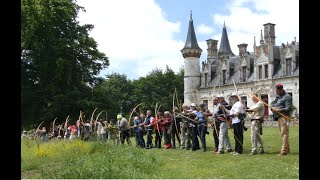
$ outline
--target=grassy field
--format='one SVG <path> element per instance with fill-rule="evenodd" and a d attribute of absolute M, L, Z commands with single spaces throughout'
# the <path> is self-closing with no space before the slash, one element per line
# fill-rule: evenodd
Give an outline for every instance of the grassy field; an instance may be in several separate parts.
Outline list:
<path fill-rule="evenodd" d="M 85 179 L 89 178 L 98 179 L 120 178 L 147 179 L 156 179 L 160 178 L 175 179 L 251 179 L 299 179 L 299 127 L 291 125 L 289 138 L 291 153 L 287 156 L 279 157 L 278 155 L 281 145 L 281 141 L 279 128 L 275 127 L 265 127 L 263 131 L 263 139 L 266 153 L 262 155 L 258 154 L 253 156 L 249 155 L 251 147 L 250 134 L 250 129 L 244 133 L 244 151 L 242 155 L 234 156 L 231 154 L 215 154 L 211 152 L 214 146 L 212 134 L 212 129 L 210 129 L 210 135 L 206 135 L 207 147 L 207 152 L 176 149 L 154 149 L 147 150 L 125 145 L 114 145 L 111 143 L 88 142 L 76 141 L 71 142 L 55 141 L 37 144 L 37 143 L 26 139 L 21 142 L 21 174 L 23 179 L 42 178 L 74 178 Z M 234 148 L 234 141 L 232 132 L 229 130 L 232 148 Z M 130 141 L 135 142 L 134 136 Z"/>

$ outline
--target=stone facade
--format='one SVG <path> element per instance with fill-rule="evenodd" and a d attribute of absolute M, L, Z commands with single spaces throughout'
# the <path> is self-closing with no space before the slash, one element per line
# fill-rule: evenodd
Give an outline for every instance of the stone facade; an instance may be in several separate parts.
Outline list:
<path fill-rule="evenodd" d="M 283 84 L 285 91 L 293 96 L 293 104 L 296 109 L 293 113 L 294 118 L 298 118 L 299 113 L 299 43 L 295 40 L 289 43 L 279 46 L 275 45 L 275 24 L 268 23 L 264 25 L 264 37 L 261 29 L 260 45 L 256 45 L 255 36 L 253 46 L 254 52 L 248 52 L 247 49 L 248 44 L 244 43 L 238 45 L 239 51 L 238 55 L 234 55 L 231 51 L 225 25 L 223 28 L 219 51 L 217 47 L 218 40 L 207 39 L 207 60 L 201 63 L 201 68 L 198 56 L 191 59 L 185 56 L 185 77 L 184 81 L 185 85 L 185 97 L 184 102 L 188 105 L 196 100 L 198 104 L 205 103 L 211 112 L 213 109 L 212 97 L 221 94 L 230 104 L 230 97 L 231 93 L 236 92 L 233 82 L 235 82 L 236 87 L 243 103 L 249 107 L 253 105 L 250 94 L 257 93 L 259 97 L 269 104 L 275 97 L 274 86 L 279 83 Z M 269 108 L 265 116 L 273 115 Z M 192 88 L 192 96 L 188 95 Z M 194 78 L 199 74 L 201 78 Z"/>

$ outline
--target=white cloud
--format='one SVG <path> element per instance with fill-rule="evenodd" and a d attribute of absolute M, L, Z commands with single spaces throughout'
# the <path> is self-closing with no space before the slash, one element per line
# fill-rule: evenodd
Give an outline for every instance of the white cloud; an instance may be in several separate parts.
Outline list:
<path fill-rule="evenodd" d="M 229 15 L 217 14 L 213 14 L 212 17 L 215 24 L 221 26 L 221 31 L 218 33 L 213 35 L 213 38 L 220 41 L 223 24 L 225 20 L 227 29 L 229 40 L 233 53 L 238 54 L 238 49 L 237 45 L 243 43 L 249 44 L 247 50 L 251 52 L 253 51 L 254 36 L 256 36 L 256 43 L 259 44 L 260 38 L 260 30 L 263 29 L 263 24 L 268 23 L 272 23 L 276 24 L 275 29 L 276 45 L 282 45 L 280 44 L 293 41 L 295 36 L 297 41 L 299 41 L 299 0 L 270 0 L 266 1 L 258 0 L 232 0 L 226 7 L 228 11 Z M 248 6 L 249 3 L 252 6 Z M 253 7 L 256 9 L 251 9 Z"/>
<path fill-rule="evenodd" d="M 165 12 L 152 0 L 127 1 L 127 0 L 108 1 L 102 0 L 78 0 L 78 4 L 86 8 L 86 13 L 79 13 L 79 20 L 81 24 L 92 24 L 96 27 L 89 34 L 97 41 L 99 50 L 103 52 L 109 57 L 110 65 L 108 69 L 102 71 L 101 74 L 105 74 L 109 72 L 125 73 L 131 79 L 136 79 L 140 76 L 144 76 L 156 67 L 164 69 L 167 63 L 176 73 L 183 64 L 183 58 L 180 52 L 184 45 L 183 41 L 178 41 L 174 40 L 174 34 L 180 32 L 180 22 L 171 22 L 166 19 Z"/>
<path fill-rule="evenodd" d="M 196 33 L 207 35 L 209 35 L 213 33 L 213 28 L 208 26 L 204 24 L 200 24 L 200 25 L 196 27 Z"/>

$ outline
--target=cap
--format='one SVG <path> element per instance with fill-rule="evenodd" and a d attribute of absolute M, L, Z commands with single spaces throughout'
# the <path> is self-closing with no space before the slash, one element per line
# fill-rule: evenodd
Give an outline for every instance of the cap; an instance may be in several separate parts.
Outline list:
<path fill-rule="evenodd" d="M 195 103 L 191 103 L 191 105 L 189 105 L 195 107 L 196 106 Z"/>
<path fill-rule="evenodd" d="M 120 115 L 117 115 L 117 119 L 120 120 L 118 119 L 122 119 L 122 115 L 118 114 Z"/>
<path fill-rule="evenodd" d="M 276 84 L 275 88 L 282 89 L 283 87 L 283 85 L 281 84 Z"/>

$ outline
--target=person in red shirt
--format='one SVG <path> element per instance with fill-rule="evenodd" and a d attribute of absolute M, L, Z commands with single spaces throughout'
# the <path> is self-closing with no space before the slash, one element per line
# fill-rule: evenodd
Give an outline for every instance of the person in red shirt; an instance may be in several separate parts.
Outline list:
<path fill-rule="evenodd" d="M 161 148 L 162 131 L 161 127 L 161 123 L 163 123 L 160 121 L 163 121 L 163 117 L 161 112 L 158 112 L 156 115 L 155 119 L 154 117 L 151 123 L 151 126 L 153 126 L 155 130 L 156 137 L 155 138 L 155 147 L 160 148 Z"/>
<path fill-rule="evenodd" d="M 164 138 L 164 144 L 166 149 L 168 149 L 172 148 L 171 139 L 170 132 L 171 134 L 170 129 L 171 129 L 170 127 L 172 123 L 171 114 L 170 115 L 169 111 L 165 111 L 164 114 L 164 119 L 161 123 L 162 130 Z"/>

